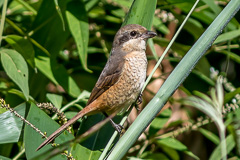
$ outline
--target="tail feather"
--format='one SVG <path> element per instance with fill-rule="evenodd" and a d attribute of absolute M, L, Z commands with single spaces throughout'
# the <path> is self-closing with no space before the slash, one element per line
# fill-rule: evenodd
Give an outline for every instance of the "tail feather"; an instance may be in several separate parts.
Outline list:
<path fill-rule="evenodd" d="M 36 150 L 37 151 L 41 149 L 43 147 L 51 142 L 62 133 L 65 129 L 76 121 L 84 116 L 85 114 L 86 113 L 82 112 L 83 110 L 81 111 L 66 123 L 59 128 L 46 139 Z"/>

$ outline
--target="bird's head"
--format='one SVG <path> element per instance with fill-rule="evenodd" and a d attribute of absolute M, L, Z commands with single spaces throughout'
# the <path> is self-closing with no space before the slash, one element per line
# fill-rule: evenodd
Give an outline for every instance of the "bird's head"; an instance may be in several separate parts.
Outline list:
<path fill-rule="evenodd" d="M 130 24 L 120 28 L 120 29 L 115 36 L 113 44 L 113 48 L 121 47 L 124 50 L 128 52 L 133 51 L 138 51 L 145 50 L 146 48 L 146 43 L 147 39 L 154 37 L 157 35 L 155 32 L 151 31 L 149 31 L 144 27 L 140 25 L 136 24 Z"/>

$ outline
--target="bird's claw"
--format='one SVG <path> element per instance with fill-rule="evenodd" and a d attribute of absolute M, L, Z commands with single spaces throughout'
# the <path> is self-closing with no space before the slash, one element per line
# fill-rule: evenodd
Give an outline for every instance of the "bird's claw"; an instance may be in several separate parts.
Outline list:
<path fill-rule="evenodd" d="M 140 105 L 142 102 L 142 93 L 138 96 L 137 101 L 137 105 Z"/>

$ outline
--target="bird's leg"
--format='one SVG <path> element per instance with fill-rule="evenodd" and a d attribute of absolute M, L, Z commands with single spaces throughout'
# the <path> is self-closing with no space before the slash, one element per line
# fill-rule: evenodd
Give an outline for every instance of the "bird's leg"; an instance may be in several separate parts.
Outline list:
<path fill-rule="evenodd" d="M 121 134 L 123 128 L 124 127 L 119 124 L 116 124 L 111 118 L 110 121 L 112 125 L 119 134 Z M 105 112 L 102 113 L 107 117 L 108 117 L 108 114 Z"/>

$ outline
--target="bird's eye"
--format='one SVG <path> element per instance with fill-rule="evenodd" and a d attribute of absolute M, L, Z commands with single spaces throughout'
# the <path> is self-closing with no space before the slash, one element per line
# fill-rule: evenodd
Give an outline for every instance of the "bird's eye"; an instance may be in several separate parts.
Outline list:
<path fill-rule="evenodd" d="M 136 31 L 132 31 L 131 33 L 130 31 L 130 35 L 133 37 L 136 36 L 137 32 Z"/>

